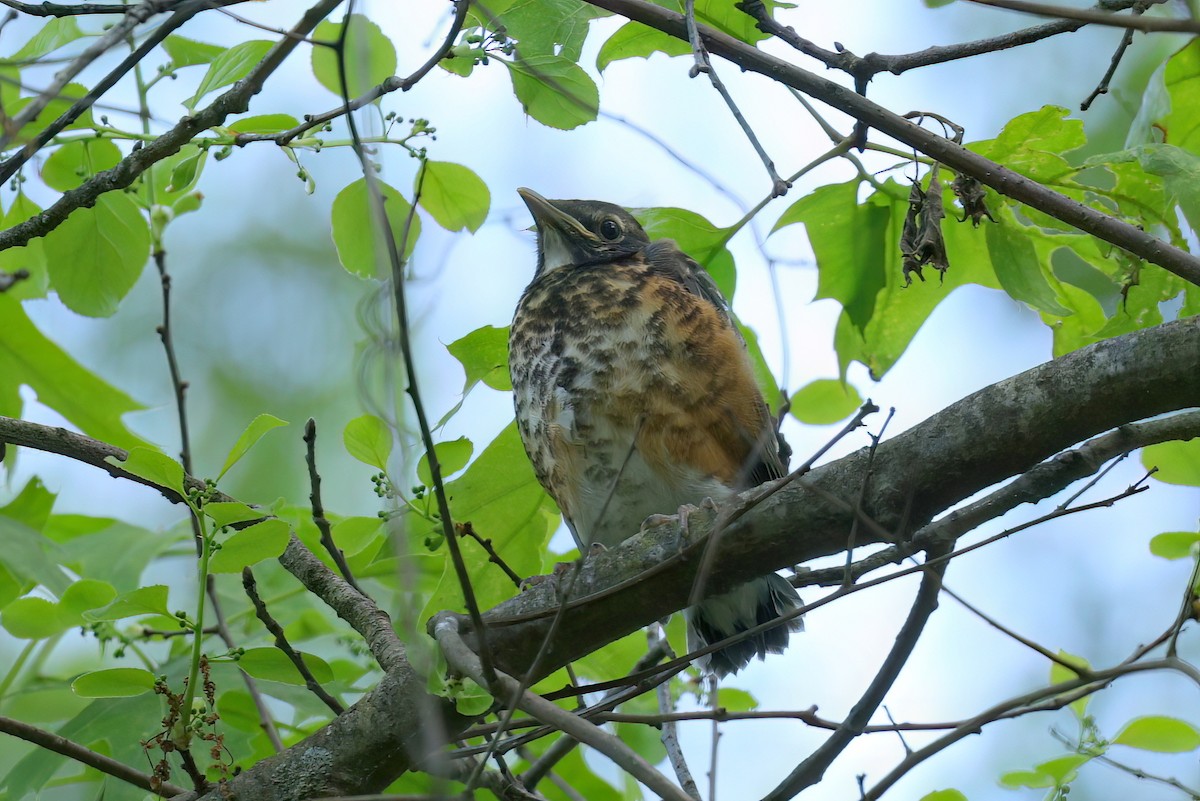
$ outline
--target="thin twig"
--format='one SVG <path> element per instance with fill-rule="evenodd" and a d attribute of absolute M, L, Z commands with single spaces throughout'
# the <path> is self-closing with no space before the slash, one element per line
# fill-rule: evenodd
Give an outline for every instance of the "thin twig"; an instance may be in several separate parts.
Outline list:
<path fill-rule="evenodd" d="M 458 631 L 458 618 L 451 614 L 442 613 L 435 617 L 432 626 L 434 635 L 451 668 L 462 675 L 468 676 L 481 685 L 490 681 L 505 695 L 515 696 L 518 708 L 561 730 L 610 758 L 624 771 L 642 783 L 666 801 L 693 801 L 620 739 L 527 690 L 522 691 L 518 680 L 497 670 L 491 680 L 485 675 L 479 657 L 466 645 Z"/>
<path fill-rule="evenodd" d="M 782 801 L 793 797 L 804 789 L 818 782 L 834 759 L 845 750 L 853 739 L 860 735 L 898 676 L 901 669 L 907 661 L 933 611 L 937 608 L 943 575 L 947 566 L 947 562 L 938 562 L 925 572 L 908 617 L 896 637 L 896 642 L 873 680 L 837 730 L 819 747 L 793 770 L 786 779 L 764 797 L 764 801 Z M 948 551 L 930 553 L 935 558 L 947 555 Z"/>
<path fill-rule="evenodd" d="M 969 174 L 997 191 L 1160 266 L 1194 284 L 1200 285 L 1200 258 L 1168 243 L 1147 232 L 1050 189 L 1014 171 L 980 156 L 908 121 L 848 88 L 804 69 L 717 30 L 698 24 L 697 29 L 707 51 L 727 59 L 743 69 L 759 73 L 774 81 L 809 94 L 910 147 L 915 148 L 957 172 Z M 682 15 L 645 0 L 584 0 L 588 4 L 614 12 L 685 41 L 686 25 Z"/>
<path fill-rule="evenodd" d="M 1046 709 L 1060 708 L 1073 701 L 1104 688 L 1117 678 L 1134 673 L 1167 670 L 1172 670 L 1185 674 L 1194 681 L 1198 679 L 1195 669 L 1177 659 L 1161 659 L 1131 664 L 1123 664 L 1113 668 L 1094 671 L 1092 678 L 1086 679 L 1077 678 L 1025 693 L 997 704 L 967 720 L 960 726 L 929 744 L 908 755 L 868 791 L 862 795 L 861 801 L 876 801 L 893 785 L 916 766 L 958 741 L 979 731 L 986 724 L 1007 717 L 1012 717 L 1024 708 L 1031 708 L 1034 703 L 1045 701 L 1048 705 Z"/>
<path fill-rule="evenodd" d="M 320 533 L 320 541 L 347 583 L 362 594 L 367 595 L 355 580 L 344 554 L 334 541 L 330 523 L 326 517 L 321 497 L 321 480 L 316 463 L 315 445 L 317 432 L 315 420 L 311 418 L 307 421 L 303 438 L 306 445 L 306 459 L 310 482 L 310 501 L 313 521 Z"/>
<path fill-rule="evenodd" d="M 310 670 L 300 654 L 294 650 L 289 642 L 283 629 L 270 613 L 257 590 L 257 584 L 250 568 L 244 567 L 242 573 L 242 583 L 246 594 L 253 604 L 256 616 L 273 636 L 275 646 L 281 650 L 304 679 L 306 688 L 327 706 L 336 716 L 344 713 L 345 707 L 335 698 L 326 691 Z"/>
<path fill-rule="evenodd" d="M 243 112 L 248 108 L 249 100 L 261 90 L 266 80 L 290 55 L 297 45 L 295 38 L 285 37 L 271 49 L 248 74 L 201 111 L 182 118 L 176 126 L 146 145 L 133 151 L 112 168 L 99 172 L 75 188 L 65 192 L 40 214 L 0 232 L 0 251 L 24 245 L 36 237 L 44 236 L 62 224 L 72 212 L 79 208 L 91 206 L 101 194 L 126 188 L 154 164 L 175 153 L 201 133 L 224 122 L 230 115 Z M 339 4 L 342 0 L 318 0 L 291 30 L 298 35 L 307 34 Z M 209 5 L 227 0 L 194 0 Z"/>
<path fill-rule="evenodd" d="M 1075 20 L 1107 26 L 1131 29 L 1146 32 L 1178 32 L 1195 34 L 1200 33 L 1200 24 L 1190 19 L 1166 19 L 1158 17 L 1132 16 L 1121 16 L 1104 11 L 1073 8 L 1062 6 L 1016 0 L 967 0 L 972 3 L 1041 16 Z"/>
<path fill-rule="evenodd" d="M 1099 83 L 1080 105 L 1081 111 L 1087 111 L 1099 96 L 1108 92 L 1110 83 L 1123 57 L 1133 40 L 1134 31 L 1132 28 L 1125 31 L 1110 61 L 1109 65 Z M 1146 9 L 1142 6 L 1136 6 L 1132 13 L 1138 16 Z"/>
<path fill-rule="evenodd" d="M 455 523 L 455 529 L 459 536 L 472 539 L 480 545 L 488 555 L 488 561 L 498 566 L 518 589 L 523 585 L 523 579 L 506 562 L 495 549 L 490 538 L 486 540 L 475 531 L 471 521 L 461 523 Z"/>
<path fill-rule="evenodd" d="M 684 792 L 695 801 L 701 801 L 699 790 L 688 766 L 679 741 L 676 722 L 672 720 L 665 720 L 661 725 L 661 734 L 660 739 L 667 753 L 668 759 Z M 656 624 L 649 627 L 648 640 L 651 649 L 659 649 L 671 659 L 675 655 L 661 626 Z M 660 714 L 668 715 L 674 711 L 670 682 L 663 682 L 656 687 L 656 696 Z"/>
<path fill-rule="evenodd" d="M 792 184 L 781 177 L 776 170 L 775 165 L 727 89 L 717 74 L 700 39 L 695 18 L 694 0 L 685 0 L 685 17 L 688 39 L 692 47 L 695 62 L 689 73 L 689 77 L 695 78 L 702 73 L 707 74 L 712 86 L 720 95 L 762 162 L 772 183 L 771 197 L 780 197 L 786 194 Z"/>
<path fill-rule="evenodd" d="M 527 789 L 534 789 L 543 778 L 549 775 L 553 767 L 564 758 L 578 745 L 578 741 L 565 734 L 542 753 L 521 776 L 522 780 Z M 663 637 L 660 641 L 651 641 L 647 652 L 635 664 L 632 672 L 637 673 L 655 665 L 665 657 L 673 658 L 675 655 Z M 602 710 L 613 702 L 627 700 L 630 696 L 624 692 L 624 688 L 615 688 L 608 691 L 600 703 L 590 707 L 585 706 L 575 711 L 582 716 L 589 719 L 605 714 Z M 511 716 L 488 729 L 488 733 L 494 733 L 498 736 L 511 727 Z M 656 689 L 663 686 L 665 682 L 656 684 Z"/>
<path fill-rule="evenodd" d="M 167 782 L 156 783 L 151 776 L 59 735 L 34 727 L 27 723 L 0 715 L 0 731 L 61 755 L 142 789 L 163 797 L 169 797 L 187 793 L 186 789 Z"/>
<path fill-rule="evenodd" d="M 273 134 L 237 134 L 233 143 L 239 146 L 258 141 L 271 141 L 282 146 L 310 131 L 371 103 L 385 95 L 397 91 L 407 92 L 436 66 L 450 51 L 465 21 L 471 0 L 455 0 L 455 15 L 450 28 L 441 45 L 420 68 L 405 78 L 390 77 L 362 95 L 323 113 L 304 116 L 303 122 L 289 130 Z"/>

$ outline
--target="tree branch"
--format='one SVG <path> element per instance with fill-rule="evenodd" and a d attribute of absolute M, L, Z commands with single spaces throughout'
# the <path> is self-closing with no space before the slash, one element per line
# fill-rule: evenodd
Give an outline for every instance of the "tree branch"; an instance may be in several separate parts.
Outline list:
<path fill-rule="evenodd" d="M 697 25 L 700 37 L 707 50 L 740 66 L 803 92 L 828 104 L 959 172 L 968 174 L 1001 193 L 1164 268 L 1196 285 L 1200 285 L 1200 259 L 1127 223 L 1047 188 L 1037 182 L 974 153 L 903 118 L 847 88 L 706 26 Z M 616 13 L 685 41 L 687 37 L 685 21 L 682 15 L 643 0 L 584 0 L 590 4 Z"/>
<path fill-rule="evenodd" d="M 64 192 L 61 197 L 41 213 L 0 233 L 0 251 L 25 245 L 32 239 L 43 236 L 56 228 L 77 208 L 93 206 L 100 194 L 126 188 L 155 163 L 176 153 L 201 132 L 223 123 L 229 115 L 246 112 L 251 98 L 261 90 L 266 80 L 287 58 L 305 35 L 340 4 L 341 0 L 319 0 L 292 29 L 293 36 L 286 37 L 276 44 L 248 75 L 194 116 L 186 116 L 171 130 L 125 157 L 116 166 L 98 173 L 75 188 Z"/>
<path fill-rule="evenodd" d="M 1027 470 L 1061 450 L 1131 420 L 1193 407 L 1200 395 L 1200 318 L 1189 318 L 1098 343 L 998 383 L 956 403 L 912 429 L 878 446 L 873 482 L 862 509 L 882 526 L 893 527 L 909 506 L 910 525 L 917 528 L 963 498 Z M 279 561 L 365 635 L 386 673 L 379 685 L 335 721 L 290 749 L 247 770 L 210 797 L 283 801 L 281 786 L 313 796 L 376 792 L 471 724 L 443 699 L 432 699 L 381 612 L 371 614 L 365 601 L 294 538 Z M 539 674 L 544 675 L 573 658 L 593 650 L 686 605 L 703 540 L 682 544 L 674 524 L 655 527 L 622 545 L 588 559 L 577 578 L 582 597 L 568 606 Z M 781 490 L 737 520 L 719 545 L 719 566 L 709 582 L 716 593 L 759 574 L 843 549 L 866 457 L 861 451 L 815 469 L 804 481 Z M 551 588 L 536 587 L 486 613 L 497 665 L 510 675 L 532 661 L 557 605 Z M 104 463 L 104 456 L 124 454 L 117 448 L 62 430 L 0 417 L 0 441 L 58 452 L 126 478 L 120 469 Z M 847 500 L 846 508 L 823 501 L 809 486 Z M 693 519 L 693 534 L 702 534 L 704 522 Z M 869 528 L 860 539 L 878 539 Z"/>
<path fill-rule="evenodd" d="M 5 716 L 0 716 L 0 731 L 64 756 L 147 791 L 165 797 L 176 796 L 187 792 L 184 788 L 165 782 L 153 788 L 150 776 L 102 754 L 93 751 L 80 744 L 55 734 Z"/>

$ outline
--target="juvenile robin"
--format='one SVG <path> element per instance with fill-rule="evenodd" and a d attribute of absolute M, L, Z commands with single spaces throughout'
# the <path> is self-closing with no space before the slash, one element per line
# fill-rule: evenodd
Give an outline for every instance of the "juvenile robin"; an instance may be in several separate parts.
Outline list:
<path fill-rule="evenodd" d="M 547 200 L 529 189 L 518 190 L 537 223 L 537 272 L 520 299 L 510 331 L 510 364 L 519 432 L 538 479 L 556 501 L 581 552 L 597 543 L 609 548 L 636 534 L 645 518 L 711 499 L 719 503 L 740 491 L 786 473 L 769 410 L 754 380 L 744 340 L 735 327 L 728 304 L 707 272 L 669 240 L 651 241 L 636 220 L 620 206 L 597 201 Z M 774 572 L 686 609 L 689 649 L 695 650 L 780 616 L 800 604 L 796 591 Z M 745 667 L 752 657 L 783 651 L 798 619 L 714 652 L 703 666 L 720 677 Z"/>

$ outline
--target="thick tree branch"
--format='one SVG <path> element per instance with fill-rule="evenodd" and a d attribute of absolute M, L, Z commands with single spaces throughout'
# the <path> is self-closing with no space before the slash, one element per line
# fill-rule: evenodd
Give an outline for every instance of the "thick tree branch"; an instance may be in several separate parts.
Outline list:
<path fill-rule="evenodd" d="M 1200 259 L 1157 238 L 1134 226 L 1047 188 L 1037 182 L 955 144 L 874 103 L 856 92 L 706 26 L 698 25 L 701 42 L 709 52 L 720 56 L 747 70 L 756 72 L 824 102 L 959 172 L 966 173 L 1003 194 L 1028 205 L 1174 273 L 1200 286 Z M 682 15 L 643 0 L 585 0 L 590 4 L 619 14 L 685 41 L 687 37 L 685 21 Z"/>
<path fill-rule="evenodd" d="M 1025 471 L 1063 449 L 1128 422 L 1195 406 L 1200 395 L 1200 318 L 1189 318 L 1093 345 L 979 391 L 877 448 L 873 484 L 862 510 L 887 530 L 894 530 L 910 504 L 909 530 L 918 528 L 965 497 Z M 566 612 L 539 675 L 595 649 L 597 641 L 612 641 L 685 605 L 705 541 L 680 542 L 678 528 L 663 525 L 587 561 L 577 577 L 578 594 Z M 778 492 L 729 526 L 718 545 L 718 570 L 708 584 L 717 593 L 770 569 L 778 569 L 842 551 L 866 457 L 865 449 L 813 471 L 805 480 Z M 525 671 L 550 623 L 554 603 L 552 587 L 537 587 L 492 610 L 487 616 L 499 666 L 511 675 Z M 691 530 L 703 533 L 712 520 L 696 514 Z M 843 505 L 823 501 L 817 491 L 846 500 Z M 867 530 L 862 539 L 878 541 L 879 535 Z"/>
<path fill-rule="evenodd" d="M 890 531 L 909 508 L 910 528 L 917 528 L 952 505 L 986 487 L 1029 469 L 1066 447 L 1129 422 L 1195 406 L 1200 393 L 1200 318 L 1190 318 L 1092 345 L 975 393 L 877 448 L 873 480 L 862 511 Z M 387 672 L 381 683 L 338 719 L 294 747 L 243 772 L 222 791 L 232 799 L 275 800 L 377 791 L 470 724 L 442 699 L 431 699 L 383 617 L 360 618 L 365 600 L 294 539 L 279 560 L 311 589 L 374 639 L 373 651 Z M 588 560 L 577 577 L 582 595 L 565 612 L 539 676 L 686 605 L 704 540 L 681 544 L 677 525 L 665 524 Z M 753 508 L 731 525 L 719 544 L 719 565 L 709 582 L 714 593 L 759 574 L 843 549 L 866 457 L 864 450 L 823 466 Z M 536 587 L 488 612 L 489 632 L 499 666 L 508 674 L 521 673 L 534 657 L 556 608 L 552 588 Z M 122 476 L 103 457 L 122 454 L 117 448 L 60 430 L 0 417 L 0 441 L 55 451 Z M 847 500 L 846 506 L 826 502 L 811 488 Z M 693 533 L 702 533 L 711 518 L 692 517 Z M 861 539 L 879 538 L 868 528 Z"/>

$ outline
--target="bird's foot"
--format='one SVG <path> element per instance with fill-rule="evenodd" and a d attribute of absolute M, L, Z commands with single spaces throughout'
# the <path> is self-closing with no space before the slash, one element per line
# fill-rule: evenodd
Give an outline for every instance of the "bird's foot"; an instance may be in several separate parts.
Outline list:
<path fill-rule="evenodd" d="M 690 504 L 684 504 L 679 507 L 675 515 L 654 514 L 646 518 L 641 525 L 642 532 L 658 526 L 678 521 L 681 531 L 682 539 L 686 542 L 690 537 L 690 518 L 693 513 L 702 510 L 709 511 L 716 515 L 717 509 L 716 504 L 711 497 L 706 496 L 698 506 Z"/>

